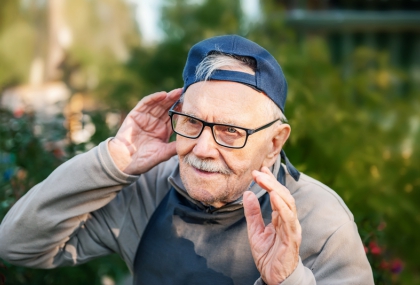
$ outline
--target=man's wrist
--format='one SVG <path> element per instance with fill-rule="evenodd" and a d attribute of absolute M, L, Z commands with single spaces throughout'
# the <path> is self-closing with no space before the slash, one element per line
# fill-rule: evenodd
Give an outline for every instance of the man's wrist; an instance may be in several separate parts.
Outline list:
<path fill-rule="evenodd" d="M 125 172 L 125 171 L 131 162 L 131 158 L 129 152 L 126 147 L 125 145 L 124 145 L 116 139 L 115 138 L 111 138 L 108 142 L 108 147 L 109 153 L 114 163 L 120 171 Z"/>

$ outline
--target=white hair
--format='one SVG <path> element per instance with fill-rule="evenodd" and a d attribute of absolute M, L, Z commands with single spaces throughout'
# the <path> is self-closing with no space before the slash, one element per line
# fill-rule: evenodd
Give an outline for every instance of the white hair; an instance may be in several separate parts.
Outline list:
<path fill-rule="evenodd" d="M 207 81 L 215 70 L 222 69 L 234 69 L 243 71 L 248 73 L 255 74 L 255 60 L 251 58 L 247 57 L 240 57 L 227 54 L 217 53 L 212 53 L 203 59 L 203 61 L 196 67 L 196 71 L 195 76 L 203 80 L 203 81 Z"/>
<path fill-rule="evenodd" d="M 196 78 L 200 78 L 204 81 L 207 81 L 215 71 L 219 69 L 238 70 L 252 74 L 255 74 L 256 64 L 255 60 L 253 58 L 220 53 L 220 52 L 210 54 L 206 57 L 197 65 L 195 74 Z M 273 119 L 280 118 L 282 122 L 287 122 L 287 119 L 279 107 L 270 99 L 267 104 L 268 112 Z M 184 97 L 184 93 L 179 100 L 183 101 Z"/>
<path fill-rule="evenodd" d="M 232 173 L 232 170 L 226 165 L 221 164 L 209 159 L 201 159 L 197 157 L 194 154 L 190 153 L 185 156 L 183 160 L 185 164 L 193 166 L 194 168 L 208 172 L 213 172 L 228 175 Z"/>

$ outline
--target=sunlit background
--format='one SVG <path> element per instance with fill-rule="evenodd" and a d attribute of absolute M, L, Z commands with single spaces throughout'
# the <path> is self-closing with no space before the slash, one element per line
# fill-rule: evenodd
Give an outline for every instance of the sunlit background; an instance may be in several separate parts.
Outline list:
<path fill-rule="evenodd" d="M 375 284 L 420 284 L 420 97 L 420 0 L 414 0 L 264 0 L 142 0 L 2 0 L 0 6 L 0 219 L 4 216 L 13 203 L 35 184 L 41 181 L 57 166 L 77 154 L 90 149 L 115 133 L 125 116 L 142 97 L 157 91 L 174 89 L 182 86 L 181 74 L 188 50 L 195 43 L 208 37 L 229 33 L 239 34 L 255 41 L 270 51 L 280 62 L 289 84 L 289 95 L 285 113 L 292 127 L 292 134 L 285 148 L 291 161 L 297 168 L 330 186 L 343 198 L 353 213 L 374 273 Z M 99 259 L 79 267 L 50 270 L 35 270 L 13 266 L 0 260 L 0 284 L 127 284 L 129 272 L 117 255 Z"/>

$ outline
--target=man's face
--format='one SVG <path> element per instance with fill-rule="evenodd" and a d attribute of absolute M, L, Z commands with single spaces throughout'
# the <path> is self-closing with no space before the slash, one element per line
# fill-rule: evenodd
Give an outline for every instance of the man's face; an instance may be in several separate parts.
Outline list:
<path fill-rule="evenodd" d="M 181 178 L 186 189 L 191 197 L 208 205 L 219 207 L 240 197 L 249 186 L 252 181 L 251 170 L 258 170 L 267 163 L 266 156 L 271 151 L 269 147 L 274 125 L 268 128 L 250 136 L 244 148 L 240 149 L 232 149 L 221 146 L 216 143 L 209 127 L 205 127 L 199 138 L 195 139 L 186 138 L 178 135 L 176 145 L 179 158 Z M 267 100 L 271 100 L 267 96 L 243 84 L 225 81 L 209 81 L 192 84 L 186 91 L 182 108 L 182 112 L 209 122 L 229 124 L 250 129 L 257 128 L 267 123 L 273 119 L 267 113 Z M 220 168 L 228 170 L 229 174 L 203 171 L 186 162 L 186 156 L 190 160 L 198 160 L 205 161 Z"/>

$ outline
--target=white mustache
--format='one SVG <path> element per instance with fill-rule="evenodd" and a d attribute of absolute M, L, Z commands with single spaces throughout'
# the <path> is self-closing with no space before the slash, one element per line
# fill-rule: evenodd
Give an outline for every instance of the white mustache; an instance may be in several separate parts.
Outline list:
<path fill-rule="evenodd" d="M 221 165 L 210 160 L 203 160 L 198 158 L 191 154 L 189 154 L 185 156 L 183 160 L 185 164 L 189 165 L 197 169 L 208 172 L 214 172 L 223 174 L 228 175 L 232 173 L 232 172 L 227 166 Z"/>

